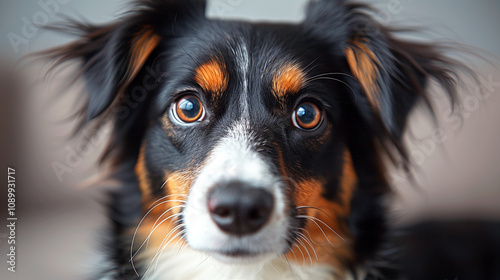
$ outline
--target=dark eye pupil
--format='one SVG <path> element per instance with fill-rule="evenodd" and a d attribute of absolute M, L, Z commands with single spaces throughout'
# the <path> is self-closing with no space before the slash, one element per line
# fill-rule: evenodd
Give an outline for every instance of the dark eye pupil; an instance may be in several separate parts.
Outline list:
<path fill-rule="evenodd" d="M 200 111 L 201 107 L 201 105 L 197 99 L 193 97 L 189 97 L 183 99 L 179 101 L 178 107 L 187 118 L 196 118 L 198 115 Z"/>
<path fill-rule="evenodd" d="M 309 124 L 315 121 L 317 112 L 313 106 L 309 104 L 302 104 L 298 109 L 296 115 L 297 113 L 297 118 L 299 119 L 301 123 L 305 124 Z"/>

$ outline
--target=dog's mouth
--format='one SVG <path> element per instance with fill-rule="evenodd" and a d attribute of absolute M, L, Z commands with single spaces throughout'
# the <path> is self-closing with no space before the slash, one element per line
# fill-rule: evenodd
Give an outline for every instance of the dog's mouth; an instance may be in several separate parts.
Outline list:
<path fill-rule="evenodd" d="M 219 259 L 235 261 L 240 260 L 257 260 L 263 257 L 267 254 L 269 254 L 270 253 L 255 252 L 251 250 L 240 248 L 238 249 L 228 250 L 224 250 L 226 249 L 211 252 L 210 254 Z"/>
<path fill-rule="evenodd" d="M 253 252 L 249 250 L 241 249 L 237 249 L 233 250 L 224 250 L 213 252 L 216 254 L 222 255 L 228 257 L 241 258 L 250 257 L 254 257 L 259 255 L 259 253 Z"/>
<path fill-rule="evenodd" d="M 234 249 L 225 249 L 204 251 L 215 259 L 225 263 L 231 263 L 235 264 L 240 263 L 247 263 L 258 262 L 277 255 L 276 253 L 268 251 L 269 252 L 257 252 L 250 249 L 240 248 Z"/>
<path fill-rule="evenodd" d="M 214 253 L 219 254 L 229 257 L 241 258 L 250 257 L 254 257 L 259 255 L 259 253 L 253 252 L 249 251 L 251 250 L 240 249 L 236 249 L 234 250 L 229 250 L 225 251 L 226 250 L 219 251 Z"/>

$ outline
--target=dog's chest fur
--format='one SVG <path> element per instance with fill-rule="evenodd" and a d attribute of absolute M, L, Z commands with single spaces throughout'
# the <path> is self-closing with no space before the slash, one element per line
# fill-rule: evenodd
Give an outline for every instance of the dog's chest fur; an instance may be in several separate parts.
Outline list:
<path fill-rule="evenodd" d="M 292 261 L 275 257 L 256 263 L 245 263 L 231 264 L 223 263 L 205 254 L 193 250 L 187 247 L 183 247 L 180 251 L 177 247 L 164 251 L 158 261 L 153 262 L 148 272 L 142 271 L 147 275 L 146 279 L 165 280 L 172 280 L 189 279 L 193 280 L 214 279 L 275 280 L 273 279 L 294 280 L 313 279 L 318 280 L 355 279 L 351 275 L 345 274 L 340 278 L 339 274 L 330 266 L 312 263 L 297 264 Z"/>

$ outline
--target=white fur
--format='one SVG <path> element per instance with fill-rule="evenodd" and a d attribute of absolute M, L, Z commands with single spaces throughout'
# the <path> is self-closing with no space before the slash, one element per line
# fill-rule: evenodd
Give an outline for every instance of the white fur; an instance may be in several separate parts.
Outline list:
<path fill-rule="evenodd" d="M 176 248 L 170 248 L 162 255 L 157 268 L 152 270 L 146 279 L 163 280 L 185 280 L 183 279 L 198 280 L 216 279 L 227 280 L 276 280 L 280 279 L 287 280 L 333 280 L 337 279 L 335 272 L 331 267 L 322 265 L 310 264 L 299 265 L 285 260 L 278 257 L 271 257 L 258 262 L 242 264 L 228 264 L 220 261 L 206 254 L 195 251 L 187 247 L 183 247 L 180 251 Z M 346 276 L 343 280 L 354 279 L 350 276 Z"/>
<path fill-rule="evenodd" d="M 240 103 L 242 106 L 242 118 L 249 118 L 249 107 L 248 84 L 248 77 L 250 65 L 249 52 L 245 42 L 243 40 L 238 46 L 238 47 L 233 50 L 238 66 L 240 73 L 240 77 L 242 77 L 242 90 L 240 93 Z"/>
<path fill-rule="evenodd" d="M 227 135 L 220 140 L 211 153 L 190 190 L 184 214 L 184 220 L 186 232 L 186 239 L 190 247 L 198 251 L 209 252 L 214 257 L 228 261 L 239 261 L 234 258 L 225 258 L 215 252 L 224 251 L 239 249 L 262 255 L 269 254 L 278 255 L 286 251 L 289 222 L 284 212 L 286 203 L 281 180 L 271 173 L 269 164 L 255 151 L 255 138 L 245 121 L 239 121 L 228 131 Z M 207 196 L 210 189 L 216 185 L 233 180 L 238 180 L 246 183 L 250 186 L 261 187 L 267 190 L 273 194 L 275 203 L 270 219 L 264 227 L 255 234 L 239 237 L 229 235 L 220 230 L 210 217 L 207 204 Z"/>

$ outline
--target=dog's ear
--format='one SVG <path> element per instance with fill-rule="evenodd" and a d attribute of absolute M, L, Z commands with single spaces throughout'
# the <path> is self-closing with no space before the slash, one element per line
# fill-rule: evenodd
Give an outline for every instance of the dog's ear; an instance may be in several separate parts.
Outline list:
<path fill-rule="evenodd" d="M 392 34 L 391 30 L 377 23 L 370 14 L 370 7 L 358 4 L 349 4 L 339 0 L 313 1 L 309 8 L 306 23 L 307 27 L 327 41 L 331 48 L 331 53 L 337 63 L 346 66 L 348 73 L 355 78 L 346 80 L 355 91 L 353 101 L 364 119 L 370 123 L 370 127 L 376 128 L 376 134 L 389 136 L 397 145 L 400 140 L 405 127 L 407 117 L 417 100 L 422 99 L 430 106 L 427 96 L 427 84 L 430 79 L 437 81 L 447 92 L 453 101 L 455 93 L 456 76 L 454 72 L 459 64 L 443 55 L 439 47 L 420 43 L 416 43 L 398 39 Z"/>
<path fill-rule="evenodd" d="M 143 0 L 135 2 L 133 12 L 128 13 L 110 24 L 99 26 L 76 22 L 72 22 L 56 29 L 79 35 L 79 39 L 65 46 L 60 47 L 41 53 L 54 59 L 59 63 L 75 60 L 81 60 L 81 73 L 85 78 L 88 90 L 88 101 L 85 118 L 87 122 L 99 116 L 121 95 L 125 94 L 127 88 L 139 74 L 154 51 L 162 41 L 174 36 L 172 26 L 175 22 L 182 21 L 184 17 L 193 16 L 204 17 L 205 1 Z"/>
<path fill-rule="evenodd" d="M 121 147 L 123 152 L 127 150 L 132 151 L 136 149 L 137 143 L 130 143 L 139 141 L 141 134 L 147 125 L 147 103 L 151 102 L 152 91 L 158 86 L 150 86 L 151 83 L 156 82 L 161 78 L 162 65 L 156 65 L 157 58 L 168 50 L 161 46 L 168 46 L 170 39 L 176 37 L 176 28 L 192 20 L 203 20 L 205 11 L 205 1 L 197 0 L 141 0 L 135 2 L 132 10 L 110 24 L 97 26 L 72 21 L 52 29 L 78 35 L 78 39 L 64 46 L 39 53 L 42 57 L 54 59 L 57 65 L 67 62 L 80 62 L 79 76 L 83 76 L 86 86 L 86 103 L 81 107 L 78 131 L 87 124 L 95 120 L 95 128 L 110 120 L 114 122 L 114 132 L 104 156 L 117 147 Z M 148 85 L 143 85 L 140 89 L 140 93 L 134 92 L 137 87 L 138 81 L 144 81 L 144 77 L 151 74 L 156 75 L 147 80 Z"/>
<path fill-rule="evenodd" d="M 456 73 L 457 63 L 444 56 L 438 48 L 426 44 L 406 41 L 395 38 L 386 28 L 373 22 L 361 22 L 354 25 L 344 49 L 345 58 L 351 73 L 355 77 L 360 88 L 357 92 L 362 94 L 357 97 L 368 102 L 357 102 L 357 106 L 365 115 L 371 116 L 368 112 L 373 113 L 375 118 L 379 119 L 393 138 L 399 141 L 405 129 L 407 116 L 420 98 L 432 110 L 431 104 L 428 98 L 428 85 L 430 80 L 434 80 L 444 88 L 451 100 L 455 100 Z"/>
<path fill-rule="evenodd" d="M 131 83 L 137 76 L 146 62 L 160 42 L 160 37 L 151 26 L 130 26 L 121 22 L 105 26 L 98 26 L 79 25 L 78 29 L 85 32 L 78 41 L 57 49 L 53 54 L 60 59 L 81 59 L 81 72 L 84 76 L 87 88 L 88 98 L 85 114 L 85 122 L 90 121 L 101 115 L 119 95 L 123 95 Z"/>

